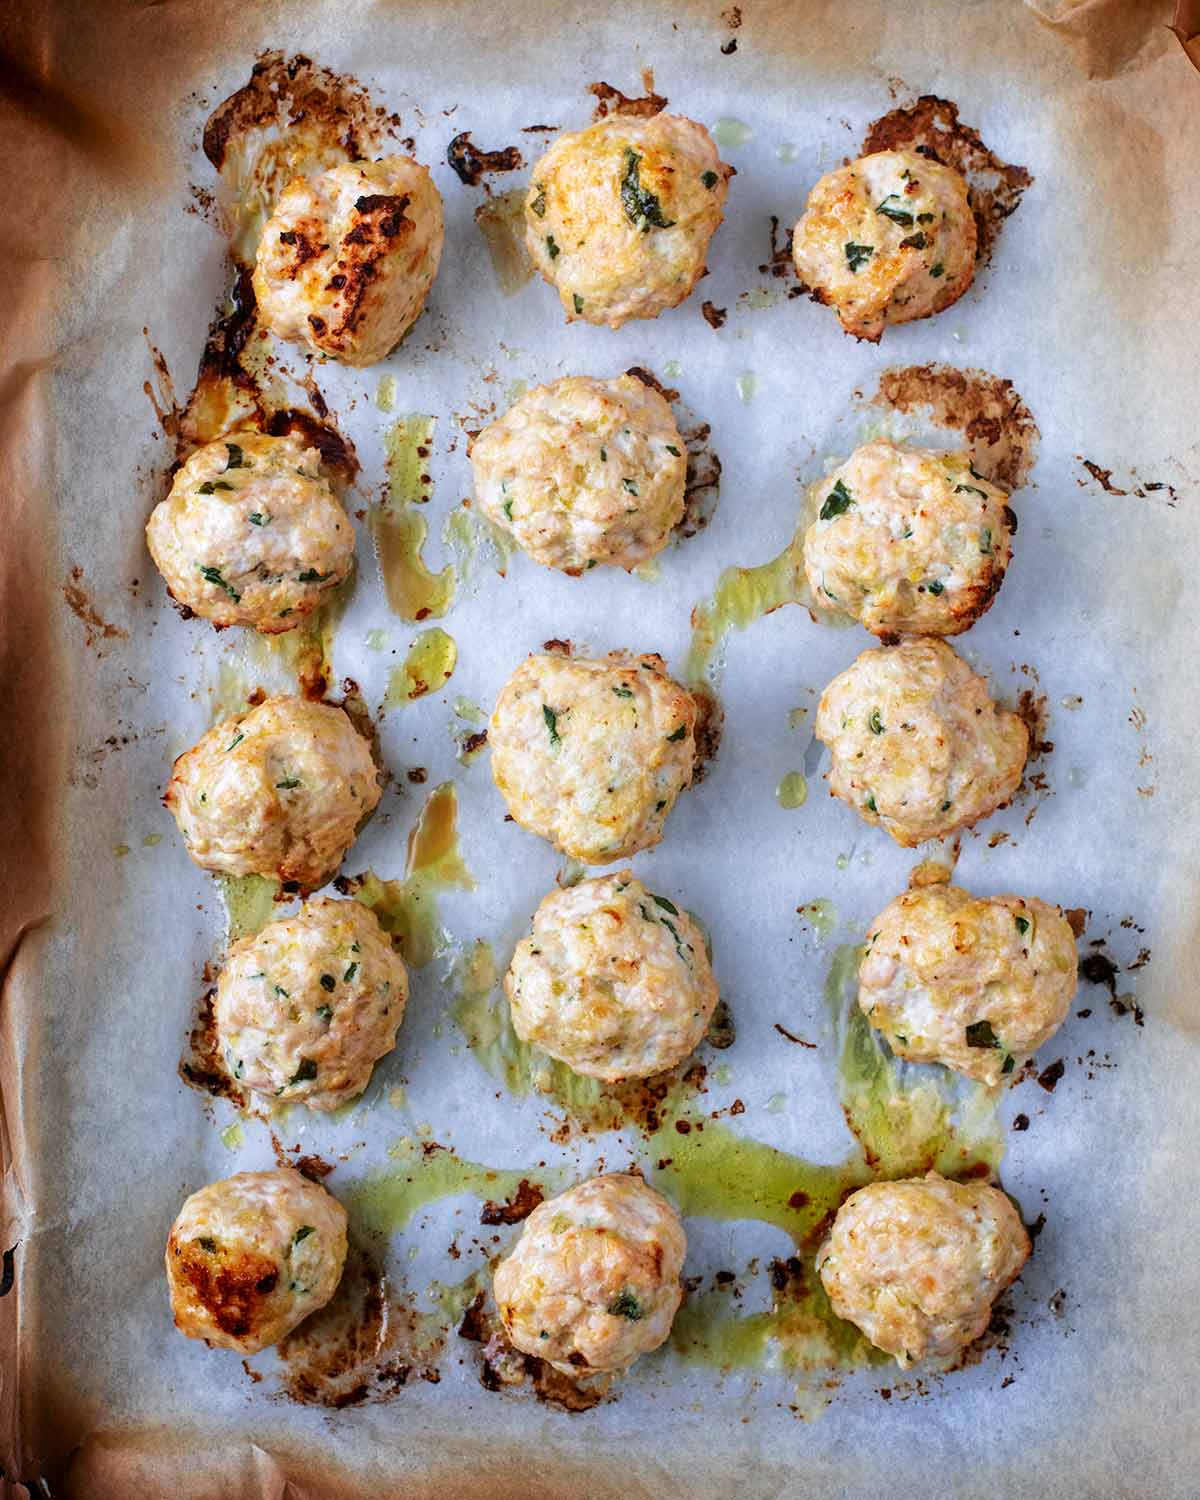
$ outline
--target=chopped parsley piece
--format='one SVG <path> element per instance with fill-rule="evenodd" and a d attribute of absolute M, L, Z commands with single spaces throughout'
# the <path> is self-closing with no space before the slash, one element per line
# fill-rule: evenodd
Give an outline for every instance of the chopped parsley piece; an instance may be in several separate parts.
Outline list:
<path fill-rule="evenodd" d="M 673 445 L 668 444 L 666 447 L 666 451 L 676 457 L 681 456 L 680 450 Z"/>
<path fill-rule="evenodd" d="M 867 809 L 874 813 L 877 813 L 877 808 L 875 799 L 873 794 L 869 794 L 866 799 L 865 805 Z"/>
<path fill-rule="evenodd" d="M 328 992 L 332 992 L 335 988 L 336 984 L 336 978 L 332 975 L 327 973 L 323 973 L 320 978 L 321 987 Z"/>
<path fill-rule="evenodd" d="M 359 967 L 357 962 L 351 962 L 347 968 L 343 976 L 343 981 L 348 983 L 353 979 Z"/>
<path fill-rule="evenodd" d="M 843 248 L 850 271 L 855 273 L 870 259 L 874 252 L 874 246 L 861 245 L 852 241 L 845 243 Z"/>
<path fill-rule="evenodd" d="M 1015 1058 L 1012 1054 L 1008 1054 L 1005 1058 L 1001 1071 L 1002 1075 L 1006 1075 L 1012 1072 L 1015 1062 Z"/>
<path fill-rule="evenodd" d="M 940 278 L 944 273 L 944 265 L 939 262 L 929 269 L 931 278 Z"/>
<path fill-rule="evenodd" d="M 881 735 L 884 731 L 884 726 L 881 721 L 878 708 L 871 711 L 868 721 L 868 726 L 872 734 L 877 735 Z"/>
<path fill-rule="evenodd" d="M 556 259 L 560 253 L 560 250 L 552 236 L 546 236 L 545 242 L 549 256 L 552 261 Z"/>
<path fill-rule="evenodd" d="M 207 481 L 198 486 L 198 493 L 204 495 L 210 495 L 219 490 L 232 492 L 233 486 L 226 482 L 218 480 L 219 481 Z"/>
<path fill-rule="evenodd" d="M 1027 918 L 1019 916 L 1015 916 L 1014 920 L 1018 933 L 1023 936 L 1029 931 L 1030 924 Z"/>
<path fill-rule="evenodd" d="M 600 457 L 602 462 L 607 462 L 607 448 L 601 445 L 600 452 Z"/>
<path fill-rule="evenodd" d="M 993 534 L 991 528 L 984 528 L 980 534 L 980 540 L 979 544 L 981 553 L 989 556 L 993 554 Z"/>
<path fill-rule="evenodd" d="M 625 476 L 622 480 L 622 485 L 627 491 L 635 496 L 639 494 L 635 481 Z"/>
<path fill-rule="evenodd" d="M 718 180 L 718 174 L 708 169 L 702 174 L 701 179 L 703 186 L 707 189 L 712 190 L 717 184 Z"/>
<path fill-rule="evenodd" d="M 241 595 L 224 579 L 219 568 L 209 565 L 197 565 L 204 580 L 225 591 L 234 603 L 240 603 Z"/>
<path fill-rule="evenodd" d="M 315 1060 L 308 1058 L 302 1058 L 296 1071 L 288 1083 L 288 1088 L 300 1082 L 313 1081 L 317 1076 L 318 1068 Z"/>
<path fill-rule="evenodd" d="M 584 298 L 576 292 L 573 296 L 574 311 L 578 314 L 582 313 L 584 306 Z"/>
<path fill-rule="evenodd" d="M 274 988 L 275 994 L 286 998 L 290 998 L 289 992 L 281 986 L 275 983 Z"/>
<path fill-rule="evenodd" d="M 215 1253 L 217 1248 L 217 1243 L 214 1238 L 207 1236 L 200 1236 L 197 1241 L 201 1248 L 208 1253 Z"/>
<path fill-rule="evenodd" d="M 685 736 L 687 731 L 687 724 L 681 724 L 676 730 L 666 737 L 668 743 L 680 742 Z"/>
<path fill-rule="evenodd" d="M 245 466 L 243 450 L 238 444 L 226 442 L 226 446 L 228 454 L 227 471 Z"/>
<path fill-rule="evenodd" d="M 300 1243 L 315 1232 L 315 1227 L 311 1225 L 304 1225 L 297 1230 L 293 1238 L 293 1246 Z"/>
<path fill-rule="evenodd" d="M 512 506 L 513 502 L 510 500 L 506 500 L 503 505 L 502 509 L 507 518 L 511 521 L 513 519 L 512 514 Z"/>
<path fill-rule="evenodd" d="M 314 569 L 308 569 L 298 574 L 297 582 L 306 583 L 321 583 L 333 576 L 331 572 L 321 573 Z"/>
<path fill-rule="evenodd" d="M 626 147 L 624 153 L 624 164 L 620 189 L 621 202 L 628 220 L 646 234 L 651 227 L 660 228 L 670 228 L 675 222 L 664 217 L 659 198 L 640 185 L 640 165 L 642 157 L 630 147 Z"/>
<path fill-rule="evenodd" d="M 930 212 L 923 212 L 916 215 L 916 221 L 919 225 L 933 222 L 936 216 Z"/>
<path fill-rule="evenodd" d="M 985 1019 L 967 1026 L 965 1030 L 966 1042 L 969 1047 L 976 1048 L 997 1048 L 1001 1045 L 989 1021 Z"/>
<path fill-rule="evenodd" d="M 229 753 L 234 748 L 245 739 L 245 734 L 239 731 L 235 737 L 226 748 L 225 753 Z"/>
<path fill-rule="evenodd" d="M 545 187 L 541 184 L 534 184 L 537 188 L 537 193 L 532 201 L 530 206 L 534 214 L 540 217 L 544 217 L 546 212 L 547 205 Z"/>
<path fill-rule="evenodd" d="M 972 485 L 958 484 L 955 488 L 956 493 L 965 492 L 974 493 L 986 501 L 987 497 L 986 492 Z"/>
<path fill-rule="evenodd" d="M 327 1004 L 324 1004 L 316 1008 L 316 1013 L 327 1025 L 331 1023 L 333 1014 L 332 1007 Z"/>
<path fill-rule="evenodd" d="M 675 916 L 679 915 L 678 910 L 671 901 L 654 893 L 650 893 L 652 900 L 659 906 L 670 913 Z"/>
<path fill-rule="evenodd" d="M 950 800 L 947 800 L 942 803 L 940 810 L 941 812 L 945 812 L 949 810 L 952 804 Z"/>
<path fill-rule="evenodd" d="M 290 777 L 275 784 L 277 789 L 291 790 L 297 788 L 301 783 L 298 778 Z"/>
<path fill-rule="evenodd" d="M 933 580 L 926 585 L 929 593 L 935 596 L 940 596 L 944 591 L 944 584 L 939 580 Z"/>
<path fill-rule="evenodd" d="M 845 512 L 855 502 L 852 495 L 841 480 L 839 479 L 823 503 L 819 515 L 820 520 L 829 520 Z"/>
<path fill-rule="evenodd" d="M 256 526 L 263 526 L 269 523 L 270 519 L 270 514 L 256 511 L 249 516 L 250 523 Z"/>
<path fill-rule="evenodd" d="M 885 198 L 876 208 L 876 212 L 887 217 L 902 227 L 911 227 L 914 222 L 914 215 L 904 205 L 904 200 L 897 195 L 893 194 Z"/>
<path fill-rule="evenodd" d="M 632 699 L 634 695 L 633 691 L 628 686 L 612 686 L 612 692 L 618 697 L 626 699 Z"/>
<path fill-rule="evenodd" d="M 924 249 L 927 243 L 923 231 L 918 231 L 912 235 L 907 237 L 900 242 L 900 248 L 907 248 Z"/>
<path fill-rule="evenodd" d="M 633 1291 L 625 1288 L 608 1306 L 607 1311 L 609 1315 L 626 1318 L 631 1321 L 639 1321 L 644 1315 L 643 1310 L 639 1299 Z"/>
<path fill-rule="evenodd" d="M 557 728 L 558 712 L 543 703 L 543 715 L 551 746 L 556 747 L 561 744 L 561 737 Z"/>

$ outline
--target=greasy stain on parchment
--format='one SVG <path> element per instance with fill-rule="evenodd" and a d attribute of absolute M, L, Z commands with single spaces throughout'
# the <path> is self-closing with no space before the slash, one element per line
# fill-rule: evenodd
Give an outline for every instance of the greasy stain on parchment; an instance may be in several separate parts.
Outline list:
<path fill-rule="evenodd" d="M 494 194 L 476 208 L 474 218 L 485 243 L 496 284 L 504 296 L 512 296 L 531 280 L 534 272 L 534 266 L 524 240 L 524 203 L 527 189 L 521 188 Z"/>
<path fill-rule="evenodd" d="M 298 1403 L 338 1408 L 396 1397 L 412 1379 L 439 1382 L 438 1362 L 444 1350 L 448 1328 L 442 1315 L 417 1309 L 415 1297 L 384 1271 L 371 1250 L 353 1242 L 341 1281 L 332 1300 L 278 1344 L 279 1378 L 282 1393 Z M 361 1231 L 352 1212 L 355 1237 Z"/>
<path fill-rule="evenodd" d="M 369 507 L 368 522 L 373 537 L 389 607 L 399 618 L 413 622 L 442 617 L 452 604 L 455 586 L 454 566 L 448 565 L 435 575 L 426 565 L 422 553 L 429 529 L 422 510 L 433 491 L 428 469 L 435 417 L 415 414 L 397 418 L 385 436 L 387 483 L 385 498 Z"/>
<path fill-rule="evenodd" d="M 334 886 L 344 895 L 353 895 L 374 911 L 383 929 L 394 937 L 404 958 L 411 967 L 421 968 L 449 946 L 450 936 L 440 922 L 438 893 L 453 888 L 471 890 L 476 885 L 462 858 L 458 843 L 457 820 L 457 794 L 453 783 L 440 783 L 430 794 L 409 834 L 404 878 L 386 881 L 371 871 L 352 877 L 339 877 Z"/>
<path fill-rule="evenodd" d="M 966 180 L 969 200 L 977 226 L 977 264 L 986 264 L 1003 223 L 1017 208 L 1024 192 L 1035 180 L 1026 167 L 1007 164 L 985 145 L 978 132 L 961 121 L 955 103 L 930 95 L 923 95 L 912 105 L 891 110 L 869 126 L 861 151 L 864 155 L 887 150 L 913 149 L 957 170 Z"/>

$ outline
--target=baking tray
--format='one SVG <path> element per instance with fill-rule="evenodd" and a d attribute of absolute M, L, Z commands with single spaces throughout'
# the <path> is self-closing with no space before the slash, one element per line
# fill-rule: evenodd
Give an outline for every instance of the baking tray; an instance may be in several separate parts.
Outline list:
<path fill-rule="evenodd" d="M 0 1468 L 7 1490 L 83 1496 L 640 1495 L 949 1493 L 1194 1494 L 1199 1451 L 1185 1384 L 1196 1360 L 1196 870 L 1193 836 L 1197 443 L 1194 421 L 1195 162 L 1200 142 L 1188 15 L 1157 4 L 812 3 L 731 7 L 386 5 L 13 6 L 0 23 L 12 161 L 5 231 L 11 277 L 3 391 L 6 982 L 0 1016 L 5 1294 L 0 1300 Z M 780 558 L 793 535 L 805 482 L 876 431 L 974 445 L 1021 476 L 1016 557 L 996 606 L 959 646 L 1033 722 L 1040 752 L 1014 805 L 962 840 L 955 878 L 974 890 L 1035 893 L 1080 911 L 1088 972 L 1069 1022 L 993 1110 L 864 1051 L 845 1010 L 848 956 L 870 917 L 904 887 L 915 859 L 825 796 L 811 716 L 818 693 L 870 640 L 781 607 L 697 653 L 715 598 L 753 615 L 791 592 Z M 143 549 L 142 527 L 175 455 L 176 419 L 231 283 L 203 122 L 269 51 L 354 80 L 434 173 L 446 201 L 447 252 L 424 318 L 385 365 L 358 373 L 281 358 L 271 399 L 326 418 L 358 454 L 359 571 L 343 607 L 299 649 L 266 649 L 174 613 Z M 662 1092 L 572 1093 L 509 1046 L 489 982 L 547 889 L 578 872 L 504 818 L 482 753 L 463 749 L 513 666 L 544 643 L 659 650 L 679 676 L 697 670 L 719 705 L 720 744 L 638 871 L 703 917 L 732 1020 Z M 403 882 L 419 965 L 400 1044 L 357 1107 L 326 1122 L 295 1111 L 261 1122 L 182 1079 L 229 914 L 217 885 L 189 863 L 159 798 L 173 757 L 250 691 L 314 675 L 370 714 L 391 782 L 343 871 Z M 637 366 L 669 386 L 692 444 L 695 521 L 650 578 L 568 580 L 499 553 L 470 520 L 467 436 L 527 383 Z M 737 171 L 705 279 L 683 308 L 618 332 L 563 324 L 551 291 L 525 276 L 506 236 L 512 198 L 549 135 L 529 126 L 582 127 L 616 90 L 706 121 Z M 872 123 L 925 97 L 945 100 L 999 157 L 1031 175 L 969 295 L 943 316 L 857 345 L 799 291 L 779 252 L 816 176 L 859 150 Z M 589 1405 L 536 1371 L 501 1389 L 484 1356 L 486 1264 L 518 1234 L 522 1182 L 550 1190 L 599 1167 L 642 1167 L 686 1212 L 689 1294 L 671 1343 Z M 902 1377 L 826 1316 L 811 1274 L 812 1236 L 827 1205 L 871 1169 L 850 1125 L 893 1173 L 928 1160 L 995 1168 L 1037 1233 L 1035 1256 L 963 1369 Z M 179 1338 L 167 1312 L 161 1246 L 180 1201 L 205 1181 L 280 1157 L 319 1172 L 352 1211 L 356 1258 L 336 1315 L 287 1350 L 247 1362 Z M 371 520 L 416 482 L 430 569 L 451 569 L 457 666 L 441 692 L 386 708 L 389 680 L 422 627 L 389 611 Z M 461 182 L 446 152 L 464 130 L 483 151 L 517 146 L 524 166 Z M 460 868 L 434 855 L 450 809 L 453 785 Z M 793 771 L 808 779 L 804 806 L 781 808 L 775 788 Z M 434 417 L 427 464 L 412 466 L 420 416 Z M 397 903 L 397 890 L 367 881 L 358 894 Z"/>

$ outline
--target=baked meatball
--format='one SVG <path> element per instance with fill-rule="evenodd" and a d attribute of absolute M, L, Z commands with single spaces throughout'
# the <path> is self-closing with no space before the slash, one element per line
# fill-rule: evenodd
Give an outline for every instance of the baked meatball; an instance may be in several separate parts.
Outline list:
<path fill-rule="evenodd" d="M 818 300 L 833 306 L 846 333 L 877 343 L 885 326 L 927 317 L 952 305 L 970 286 L 975 270 L 977 231 L 963 175 L 911 149 L 872 153 L 827 174 L 811 190 L 804 213 L 794 228 L 793 253 L 797 272 Z"/>
<path fill-rule="evenodd" d="M 994 1299 L 1016 1279 L 1030 1252 L 1030 1240 L 1013 1204 L 1001 1190 L 981 1182 L 955 1183 L 932 1171 L 923 1178 L 873 1183 L 852 1194 L 841 1206 L 815 1263 L 836 1315 L 854 1323 L 875 1346 L 894 1356 L 901 1369 L 928 1357 L 952 1357 L 987 1329 Z"/>
<path fill-rule="evenodd" d="M 520 665 L 503 688 L 489 722 L 492 775 L 516 822 L 550 840 L 561 852 L 590 864 L 607 864 L 659 843 L 665 821 L 679 793 L 691 783 L 695 754 L 694 731 L 697 713 L 694 697 L 668 676 L 661 657 L 617 652 L 599 660 L 535 654 Z"/>
<path fill-rule="evenodd" d="M 516 1034 L 582 1074 L 609 1082 L 664 1072 L 690 1054 L 700 1042 L 719 997 L 700 930 L 669 899 L 652 893 L 627 869 L 548 894 L 534 915 L 531 934 L 518 944 L 504 982 Z"/>
<path fill-rule="evenodd" d="M 358 902 L 316 898 L 294 913 L 233 944 L 218 980 L 214 1013 L 220 1050 L 230 1076 L 247 1089 L 272 1100 L 278 1097 L 324 1111 L 333 1110 L 361 1094 L 368 1084 L 375 1062 L 393 1049 L 408 995 L 407 969 L 372 911 Z"/>
<path fill-rule="evenodd" d="M 611 1174 L 590 1179 L 539 1205 L 528 1218 L 516 1246 L 495 1272 L 494 1294 L 508 1337 L 518 1349 L 546 1360 L 561 1371 L 578 1376 L 624 1368 L 665 1342 L 682 1295 L 679 1277 L 686 1252 L 686 1236 L 675 1208 L 635 1175 Z"/>
<path fill-rule="evenodd" d="M 848 613 L 878 637 L 904 634 L 955 635 L 967 629 L 987 610 L 1001 585 L 1011 556 L 1010 540 L 1015 521 L 1006 493 L 974 472 L 968 453 L 945 453 L 899 447 L 885 440 L 860 446 L 846 462 L 812 488 L 812 510 L 817 516 L 805 535 L 804 555 L 807 578 L 819 604 Z"/>
<path fill-rule="evenodd" d="M 278 338 L 303 344 L 309 351 L 354 366 L 368 366 L 386 357 L 417 319 L 437 273 L 443 245 L 442 199 L 427 169 L 407 156 L 390 156 L 376 162 L 356 161 L 292 181 L 283 191 L 259 241 L 252 285 L 263 320 Z"/>
<path fill-rule="evenodd" d="M 914 1062 L 938 1062 L 991 1086 L 1050 1038 L 1062 1024 L 1077 987 L 1076 937 L 1060 909 L 1038 900 L 1014 897 L 978 898 L 957 887 L 938 885 L 910 890 L 893 901 L 872 923 L 859 973 L 859 1004 L 872 1025 L 881 1031 L 896 1054 Z"/>
<path fill-rule="evenodd" d="M 375 807 L 381 795 L 369 747 L 341 708 L 287 696 L 273 698 L 215 726 L 176 761 L 164 801 L 176 819 L 191 858 L 202 867 L 221 874 L 269 876 L 309 891 L 319 885 L 337 868 L 363 820 Z"/>
<path fill-rule="evenodd" d="M 513 537 L 535 562 L 575 575 L 599 563 L 634 569 L 659 553 L 683 515 L 687 457 L 668 401 L 640 379 L 627 374 L 608 381 L 572 376 L 532 390 L 477 436 L 471 451 L 477 503 L 486 516 Z"/>
<path fill-rule="evenodd" d="M 853 806 L 866 821 L 881 825 L 901 846 L 910 847 L 971 825 L 1007 803 L 1020 783 L 1028 749 L 1028 731 L 1020 716 L 991 702 L 986 683 L 942 639 L 917 638 L 864 652 L 826 688 L 818 708 L 814 734 L 831 750 L 830 791 Z"/>
<path fill-rule="evenodd" d="M 204 1339 L 208 1344 L 251 1354 L 278 1342 L 332 1298 L 341 1277 L 347 1250 L 347 1214 L 330 1192 L 289 1167 L 241 1173 L 204 1187 L 187 1198 L 171 1230 L 166 1247 L 166 1268 L 174 1323 L 186 1336 Z"/>
<path fill-rule="evenodd" d="M 145 531 L 150 552 L 173 597 L 192 612 L 221 626 L 246 625 L 270 634 L 290 631 L 320 604 L 324 594 L 348 576 L 356 541 L 350 520 L 321 471 L 319 453 L 294 434 L 275 437 L 241 431 L 229 439 L 210 443 L 193 453 L 176 475 L 169 496 L 155 507 Z"/>
<path fill-rule="evenodd" d="M 631 318 L 651 318 L 685 300 L 704 271 L 709 240 L 721 222 L 731 168 L 722 163 L 708 130 L 688 118 L 660 113 L 650 118 L 614 115 L 580 132 L 561 135 L 534 167 L 525 205 L 526 242 L 537 269 L 557 289 L 569 323 L 578 319 L 617 328 Z"/>

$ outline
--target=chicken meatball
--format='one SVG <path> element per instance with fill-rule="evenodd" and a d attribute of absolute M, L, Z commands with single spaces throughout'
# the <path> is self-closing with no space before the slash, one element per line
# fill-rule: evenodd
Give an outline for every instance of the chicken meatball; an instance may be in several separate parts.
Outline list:
<path fill-rule="evenodd" d="M 818 300 L 834 307 L 846 333 L 877 343 L 885 326 L 934 315 L 952 305 L 970 286 L 975 270 L 977 231 L 963 175 L 911 149 L 875 152 L 823 176 L 812 190 L 792 238 L 796 271 Z"/>
<path fill-rule="evenodd" d="M 891 903 L 872 923 L 859 973 L 859 1004 L 871 1024 L 882 1032 L 895 1054 L 914 1062 L 938 1062 L 992 1086 L 1044 1043 L 1060 1028 L 1077 987 L 1077 957 L 1074 933 L 1060 909 L 1038 900 L 1005 895 L 993 899 L 977 898 L 954 886 L 936 885 L 908 891 Z"/>
<path fill-rule="evenodd" d="M 683 514 L 687 458 L 669 403 L 638 377 L 627 374 L 608 381 L 573 376 L 533 390 L 477 436 L 471 452 L 477 502 L 486 517 L 513 536 L 534 561 L 576 575 L 599 563 L 634 569 L 659 553 Z"/>
<path fill-rule="evenodd" d="M 354 530 L 345 511 L 321 471 L 319 453 L 295 435 L 271 436 L 241 431 L 232 439 L 210 443 L 195 451 L 175 476 L 169 496 L 156 506 L 145 529 L 150 552 L 173 597 L 192 612 L 221 626 L 244 625 L 272 635 L 294 629 L 350 571 L 355 545 Z"/>
<path fill-rule="evenodd" d="M 667 676 L 661 657 L 617 652 L 600 661 L 536 654 L 520 665 L 502 690 L 488 727 L 493 777 L 516 823 L 546 838 L 563 853 L 591 864 L 611 863 L 659 843 L 666 818 L 680 792 L 691 783 L 695 754 L 694 730 L 698 711 L 692 695 Z"/>
<path fill-rule="evenodd" d="M 526 242 L 536 267 L 557 290 L 568 319 L 618 327 L 631 318 L 651 318 L 685 300 L 704 271 L 709 241 L 722 220 L 730 168 L 722 162 L 706 128 L 684 117 L 662 114 L 647 118 L 616 114 L 580 132 L 562 135 L 535 165 L 525 204 Z"/>
<path fill-rule="evenodd" d="M 539 1205 L 528 1218 L 516 1246 L 495 1272 L 494 1295 L 508 1336 L 518 1349 L 538 1356 L 565 1373 L 579 1375 L 622 1369 L 665 1342 L 681 1298 L 680 1273 L 686 1252 L 686 1236 L 675 1208 L 635 1175 L 611 1174 L 590 1179 Z"/>
<path fill-rule="evenodd" d="M 829 1234 L 817 1254 L 816 1268 L 836 1314 L 858 1326 L 874 1346 L 894 1356 L 901 1369 L 928 1357 L 952 1357 L 985 1332 L 994 1299 L 1016 1279 L 1030 1252 L 1030 1240 L 1013 1204 L 1001 1190 L 981 1182 L 955 1183 L 932 1171 L 924 1178 L 872 1183 L 852 1194 L 839 1209 Z"/>
<path fill-rule="evenodd" d="M 826 688 L 818 708 L 814 734 L 831 750 L 830 791 L 853 806 L 866 821 L 881 825 L 901 846 L 910 847 L 972 825 L 1008 802 L 1020 783 L 1028 749 L 1028 729 L 1018 714 L 999 707 L 988 697 L 987 684 L 943 640 L 917 637 L 893 646 L 867 650 Z"/>
<path fill-rule="evenodd" d="M 204 1187 L 187 1198 L 171 1230 L 166 1247 L 166 1268 L 174 1323 L 185 1335 L 249 1355 L 280 1341 L 310 1315 L 330 1301 L 340 1281 L 347 1251 L 347 1214 L 330 1192 L 289 1167 L 265 1171 L 243 1172 Z"/>
<path fill-rule="evenodd" d="M 278 1097 L 324 1111 L 333 1110 L 361 1094 L 369 1082 L 375 1062 L 392 1050 L 408 998 L 407 968 L 372 911 L 358 902 L 318 898 L 309 901 L 294 915 L 276 921 L 232 946 L 218 980 L 214 1013 L 220 1050 L 230 1076 L 247 1089 L 272 1100 Z"/>
<path fill-rule="evenodd" d="M 204 868 L 221 874 L 271 876 L 307 891 L 316 888 L 337 868 L 362 822 L 378 803 L 380 790 L 369 747 L 341 708 L 296 697 L 277 697 L 217 725 L 177 759 L 164 798 L 178 825 L 191 858 Z"/>
<path fill-rule="evenodd" d="M 879 637 L 904 634 L 955 635 L 967 629 L 987 610 L 1002 583 L 1011 556 L 1010 539 L 1016 522 L 1006 493 L 976 473 L 967 454 L 908 449 L 881 440 L 859 447 L 842 466 L 812 488 L 812 508 L 817 517 L 805 535 L 804 555 L 807 578 L 819 604 L 846 612 Z"/>
<path fill-rule="evenodd" d="M 284 189 L 259 241 L 253 278 L 254 293 L 264 322 L 278 338 L 301 343 L 311 352 L 354 366 L 368 366 L 386 357 L 417 319 L 438 271 L 443 242 L 442 199 L 427 169 L 407 156 L 391 156 L 375 162 L 359 161 L 340 165 L 310 177 L 298 177 Z"/>
<path fill-rule="evenodd" d="M 517 945 L 505 982 L 516 1035 L 569 1065 L 575 1072 L 607 1081 L 650 1076 L 670 1068 L 690 1054 L 701 1041 L 719 997 L 700 930 L 668 898 L 651 893 L 628 869 L 550 893 L 535 912 L 531 934 Z"/>

